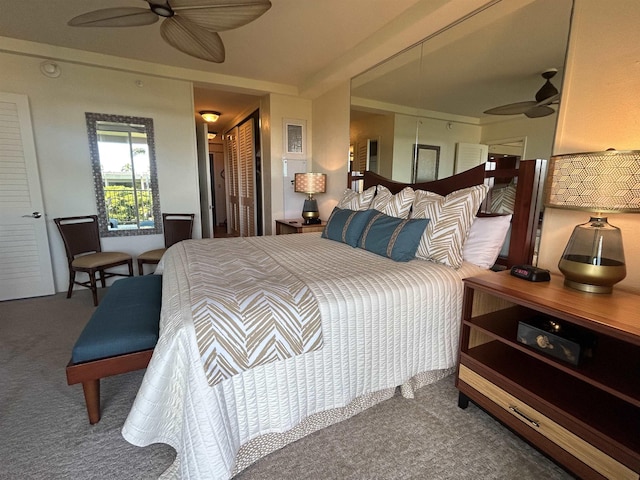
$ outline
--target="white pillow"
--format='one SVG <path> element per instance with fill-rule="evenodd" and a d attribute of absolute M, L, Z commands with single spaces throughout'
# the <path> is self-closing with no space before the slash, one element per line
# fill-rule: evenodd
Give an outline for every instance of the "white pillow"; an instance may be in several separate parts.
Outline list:
<path fill-rule="evenodd" d="M 476 217 L 470 229 L 468 237 L 463 247 L 463 260 L 487 269 L 491 268 L 494 264 L 500 253 L 510 227 L 512 215 L 502 215 L 491 217 Z"/>
<path fill-rule="evenodd" d="M 390 190 L 382 185 L 378 185 L 376 195 L 371 203 L 370 208 L 377 210 L 389 216 L 405 219 L 408 218 L 410 210 L 414 200 L 415 194 L 414 190 L 410 187 L 406 187 L 395 195 L 390 192 Z"/>
<path fill-rule="evenodd" d="M 430 220 L 416 253 L 416 257 L 445 264 L 458 269 L 463 263 L 462 249 L 477 212 L 490 187 L 483 184 L 455 191 L 444 197 L 432 192 L 416 190 L 412 218 L 429 218 Z"/>
<path fill-rule="evenodd" d="M 369 208 L 376 191 L 376 187 L 373 186 L 360 193 L 350 189 L 345 190 L 341 199 L 337 205 L 337 208 L 343 209 L 354 210 L 352 211 L 366 210 Z"/>

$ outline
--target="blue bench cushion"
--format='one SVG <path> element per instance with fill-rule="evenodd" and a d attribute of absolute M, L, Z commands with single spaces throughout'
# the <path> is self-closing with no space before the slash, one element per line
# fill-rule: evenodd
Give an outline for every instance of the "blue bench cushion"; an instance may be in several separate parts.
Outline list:
<path fill-rule="evenodd" d="M 161 274 L 122 278 L 112 284 L 82 332 L 73 348 L 71 361 L 75 364 L 154 348 L 158 339 L 161 304 L 162 278 Z"/>

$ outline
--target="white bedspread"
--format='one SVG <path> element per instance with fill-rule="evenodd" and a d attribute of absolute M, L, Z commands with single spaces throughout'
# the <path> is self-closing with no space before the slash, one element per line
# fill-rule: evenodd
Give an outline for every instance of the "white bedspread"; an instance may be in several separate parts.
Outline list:
<path fill-rule="evenodd" d="M 167 443 L 176 449 L 178 457 L 162 478 L 205 479 L 227 479 L 231 477 L 237 452 L 244 443 L 266 433 L 287 431 L 312 414 L 343 406 L 363 395 L 403 384 L 418 373 L 454 367 L 456 361 L 462 296 L 462 278 L 478 273 L 480 268 L 466 263 L 458 270 L 421 260 L 401 263 L 337 242 L 320 238 L 320 233 L 249 238 L 245 240 L 268 252 L 271 257 L 307 283 L 316 296 L 321 315 L 324 347 L 317 351 L 250 369 L 213 386 L 208 383 L 197 346 L 189 296 L 189 262 L 175 262 L 170 248 L 163 263 L 163 297 L 160 337 L 139 392 L 123 429 L 123 437 L 134 445 L 144 446 L 154 443 Z M 211 239 L 196 242 L 235 242 L 239 239 Z"/>

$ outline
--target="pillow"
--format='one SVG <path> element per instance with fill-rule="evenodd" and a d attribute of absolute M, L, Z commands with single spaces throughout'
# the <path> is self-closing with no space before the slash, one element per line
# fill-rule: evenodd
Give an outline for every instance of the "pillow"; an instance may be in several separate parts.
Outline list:
<path fill-rule="evenodd" d="M 444 197 L 434 193 L 420 190 L 416 191 L 415 200 L 413 206 L 412 218 L 427 218 L 431 219 L 420 242 L 416 255 L 419 258 L 430 260 L 448 265 L 454 268 L 459 268 L 463 261 L 462 249 L 477 212 L 489 189 L 487 185 L 483 184 L 455 191 Z"/>
<path fill-rule="evenodd" d="M 414 259 L 417 247 L 430 219 L 404 219 L 388 216 L 383 213 L 370 210 L 373 214 L 362 231 L 358 246 L 379 255 L 388 257 L 395 261 L 408 261 Z"/>
<path fill-rule="evenodd" d="M 390 192 L 389 189 L 381 185 L 378 185 L 376 195 L 371 203 L 370 208 L 377 210 L 389 216 L 400 218 L 408 218 L 411 207 L 414 200 L 414 190 L 410 187 L 406 187 L 395 195 Z"/>
<path fill-rule="evenodd" d="M 341 209 L 358 210 L 364 210 L 368 209 L 375 194 L 376 188 L 373 186 L 364 191 L 359 193 L 350 189 L 345 190 L 341 199 L 337 205 L 337 207 Z"/>
<path fill-rule="evenodd" d="M 478 217 L 474 220 L 469 232 L 468 237 L 463 247 L 463 260 L 488 269 L 493 266 L 500 253 L 510 226 L 512 215 L 505 215 L 490 217 Z"/>
<path fill-rule="evenodd" d="M 347 209 L 342 209 L 335 207 L 330 216 L 322 232 L 321 237 L 326 238 L 348 244 L 354 247 L 358 246 L 359 240 L 364 227 L 370 218 L 375 212 L 372 210 L 356 211 Z"/>
<path fill-rule="evenodd" d="M 509 184 L 508 186 L 500 188 L 494 188 L 491 193 L 490 210 L 492 213 L 505 214 L 512 214 L 514 211 L 516 192 L 516 184 Z"/>

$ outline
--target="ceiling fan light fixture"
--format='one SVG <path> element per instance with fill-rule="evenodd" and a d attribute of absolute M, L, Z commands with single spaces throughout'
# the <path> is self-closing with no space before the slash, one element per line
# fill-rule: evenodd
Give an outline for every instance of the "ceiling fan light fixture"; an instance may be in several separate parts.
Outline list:
<path fill-rule="evenodd" d="M 149 3 L 150 8 L 152 12 L 159 16 L 167 18 L 174 16 L 174 12 L 168 3 L 164 4 L 153 3 Z"/>
<path fill-rule="evenodd" d="M 529 118 L 539 118 L 553 114 L 556 111 L 548 105 L 558 102 L 560 95 L 558 89 L 549 81 L 557 74 L 558 70 L 554 68 L 550 68 L 540 74 L 545 80 L 543 86 L 535 93 L 535 101 L 526 101 L 513 103 L 492 108 L 484 111 L 483 114 L 498 115 L 507 115 L 524 114 Z"/>
<path fill-rule="evenodd" d="M 221 113 L 216 111 L 200 111 L 199 113 L 202 117 L 205 122 L 209 123 L 213 123 L 217 121 L 221 115 Z"/>

